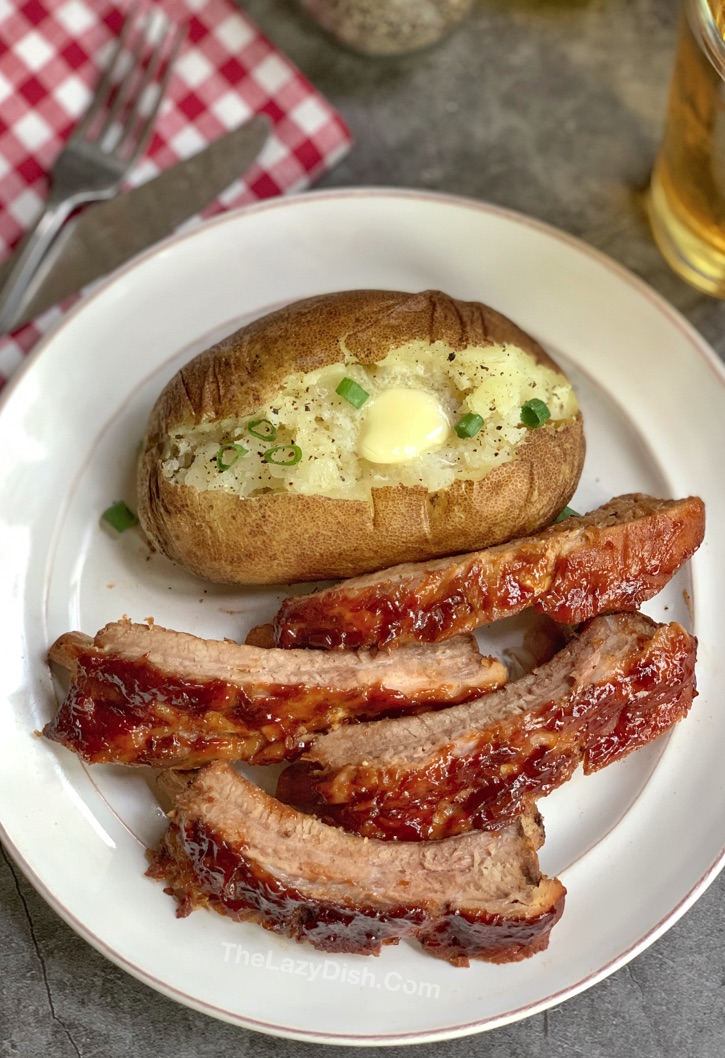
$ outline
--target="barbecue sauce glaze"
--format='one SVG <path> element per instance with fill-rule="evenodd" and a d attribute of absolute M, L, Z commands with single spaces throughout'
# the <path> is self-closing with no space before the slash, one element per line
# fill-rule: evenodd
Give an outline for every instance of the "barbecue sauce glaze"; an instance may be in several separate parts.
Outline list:
<path fill-rule="evenodd" d="M 626 665 L 561 697 L 542 703 L 535 711 L 512 717 L 438 749 L 416 767 L 394 762 L 348 764 L 328 774 L 312 761 L 299 761 L 281 774 L 276 795 L 285 802 L 312 811 L 326 822 L 372 838 L 407 841 L 436 839 L 476 829 L 489 830 L 504 827 L 530 804 L 565 782 L 583 760 L 585 773 L 593 772 L 649 743 L 686 715 L 695 695 L 696 642 L 680 625 L 661 626 L 650 640 L 644 637 Z"/>
<path fill-rule="evenodd" d="M 310 944 L 322 952 L 378 955 L 383 944 L 396 944 L 402 937 L 416 937 L 428 952 L 457 966 L 468 966 L 470 957 L 500 963 L 522 959 L 547 947 L 550 930 L 563 913 L 564 891 L 552 908 L 531 917 L 502 916 L 481 911 L 419 906 L 356 906 L 319 900 L 300 889 L 288 886 L 244 854 L 244 850 L 231 847 L 207 825 L 197 820 L 184 821 L 181 817 L 170 824 L 158 850 L 151 854 L 150 876 L 169 883 L 165 891 L 178 900 L 177 917 L 185 917 L 198 906 L 207 906 L 238 921 L 253 920 L 273 931 Z"/>
<path fill-rule="evenodd" d="M 69 692 L 56 717 L 44 729 L 45 736 L 61 743 L 90 763 L 146 764 L 160 767 L 193 768 L 211 760 L 246 760 L 256 765 L 296 759 L 315 732 L 324 731 L 347 719 L 369 719 L 417 712 L 472 700 L 482 693 L 475 687 L 452 697 L 450 687 L 438 689 L 438 700 L 431 703 L 432 688 L 411 697 L 380 685 L 343 692 L 306 684 L 250 685 L 245 689 L 224 680 L 190 681 L 160 671 L 143 658 L 131 660 L 88 652 L 80 654 Z"/>
<path fill-rule="evenodd" d="M 408 566 L 403 573 L 360 587 L 344 583 L 317 594 L 287 598 L 275 620 L 275 640 L 280 647 L 347 648 L 397 645 L 409 642 L 438 642 L 531 607 L 563 624 L 577 624 L 600 614 L 635 610 L 663 588 L 675 572 L 698 548 L 704 532 L 704 504 L 697 498 L 674 502 L 669 507 L 645 497 L 635 497 L 639 510 L 653 509 L 648 513 L 614 524 L 587 524 L 587 517 L 568 519 L 539 535 L 466 556 L 453 557 L 444 566 Z M 570 528 L 581 522 L 583 529 Z"/>

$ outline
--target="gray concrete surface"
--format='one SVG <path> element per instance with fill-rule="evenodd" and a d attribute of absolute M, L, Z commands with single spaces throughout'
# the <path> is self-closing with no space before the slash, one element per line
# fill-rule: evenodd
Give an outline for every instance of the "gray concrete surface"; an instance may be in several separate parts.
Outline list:
<path fill-rule="evenodd" d="M 336 104 L 355 132 L 356 148 L 324 182 L 325 186 L 374 185 L 415 186 L 467 195 L 518 209 L 578 235 L 632 269 L 685 313 L 714 346 L 725 356 L 725 305 L 696 294 L 670 273 L 651 242 L 640 203 L 661 126 L 674 38 L 677 0 L 479 0 L 470 21 L 439 47 L 416 57 L 382 62 L 362 58 L 337 48 L 286 0 L 248 0 L 242 6 Z M 271 1057 L 331 1051 L 244 1032 L 173 1004 L 114 967 L 78 938 L 33 891 L 6 858 L 0 859 L 0 1054 L 5 1058 L 222 1058 L 253 1053 Z M 720 878 L 679 923 L 633 963 L 594 988 L 547 1013 L 484 1035 L 425 1047 L 435 1058 L 461 1058 L 473 1054 L 494 1058 L 721 1058 L 725 1055 L 725 878 Z"/>

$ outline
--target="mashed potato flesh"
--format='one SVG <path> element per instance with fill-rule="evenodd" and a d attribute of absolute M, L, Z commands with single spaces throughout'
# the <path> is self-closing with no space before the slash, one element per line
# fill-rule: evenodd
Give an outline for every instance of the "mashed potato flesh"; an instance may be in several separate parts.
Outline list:
<path fill-rule="evenodd" d="M 313 372 L 288 376 L 273 405 L 252 410 L 243 419 L 220 421 L 172 431 L 162 469 L 170 480 L 202 490 L 216 489 L 247 496 L 283 491 L 350 499 L 368 498 L 373 488 L 399 485 L 424 487 L 435 493 L 458 479 L 479 480 L 495 467 L 511 460 L 528 429 L 521 422 L 521 407 L 536 397 L 547 405 L 554 423 L 571 419 L 579 410 L 572 387 L 562 374 L 537 363 L 530 354 L 514 346 L 473 347 L 453 353 L 445 343 L 409 342 L 372 366 L 345 361 Z M 473 438 L 459 438 L 453 429 L 444 444 L 409 461 L 387 465 L 370 462 L 358 455 L 359 438 L 365 426 L 367 401 L 359 410 L 335 392 L 343 377 L 355 380 L 372 398 L 396 387 L 407 387 L 432 394 L 453 425 L 468 412 L 482 416 L 485 424 Z M 285 467 L 263 459 L 272 447 L 295 444 L 302 453 L 298 463 Z M 249 432 L 250 421 L 267 419 L 276 429 L 274 440 L 260 440 Z M 246 449 L 222 472 L 217 459 L 221 446 L 234 444 Z M 221 460 L 230 463 L 239 450 L 233 448 Z M 280 458 L 288 458 L 290 452 L 280 452 Z"/>

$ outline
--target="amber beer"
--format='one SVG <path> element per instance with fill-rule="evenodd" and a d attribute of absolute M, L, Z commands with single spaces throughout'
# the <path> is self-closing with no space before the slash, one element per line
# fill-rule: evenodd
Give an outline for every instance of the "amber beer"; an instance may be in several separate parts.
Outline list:
<path fill-rule="evenodd" d="M 649 213 L 654 236 L 661 251 L 675 271 L 700 290 L 725 299 L 725 38 L 725 0 L 683 0 L 677 51 L 663 139 L 653 173 L 649 196 Z"/>

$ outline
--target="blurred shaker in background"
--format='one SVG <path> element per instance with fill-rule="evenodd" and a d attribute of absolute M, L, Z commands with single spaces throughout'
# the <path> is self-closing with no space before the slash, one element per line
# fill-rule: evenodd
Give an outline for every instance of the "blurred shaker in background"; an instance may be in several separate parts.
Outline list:
<path fill-rule="evenodd" d="M 463 18 L 472 8 L 474 0 L 299 0 L 300 6 L 341 43 L 358 52 L 373 56 L 391 56 L 419 50 L 437 42 Z"/>
<path fill-rule="evenodd" d="M 696 288 L 725 299 L 725 39 L 725 0 L 682 0 L 677 51 L 663 139 L 652 176 L 648 202 L 651 225 L 659 248 L 673 269 Z"/>

